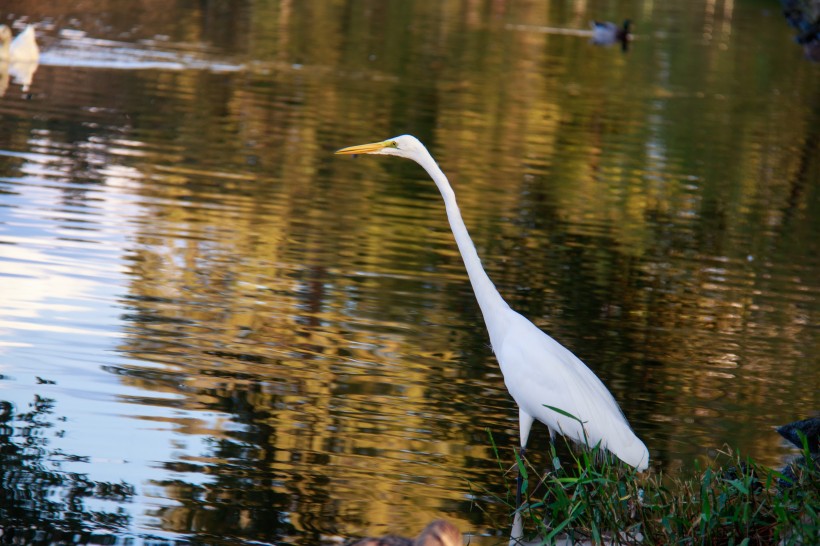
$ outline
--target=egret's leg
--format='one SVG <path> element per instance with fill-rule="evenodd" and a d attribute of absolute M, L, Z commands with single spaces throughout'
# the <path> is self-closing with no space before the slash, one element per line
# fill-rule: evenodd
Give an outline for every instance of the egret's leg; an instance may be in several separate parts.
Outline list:
<path fill-rule="evenodd" d="M 561 467 L 560 461 L 557 455 L 555 447 L 555 435 L 554 431 L 550 427 L 549 431 L 550 439 L 549 438 L 550 453 L 550 457 L 551 463 L 555 472 L 557 473 Z"/>
<path fill-rule="evenodd" d="M 519 407 L 519 417 L 520 447 L 520 458 L 523 464 L 529 432 L 535 419 Z M 516 508 L 521 506 L 523 482 L 523 478 L 519 468 L 519 472 L 517 480 L 516 503 Z"/>

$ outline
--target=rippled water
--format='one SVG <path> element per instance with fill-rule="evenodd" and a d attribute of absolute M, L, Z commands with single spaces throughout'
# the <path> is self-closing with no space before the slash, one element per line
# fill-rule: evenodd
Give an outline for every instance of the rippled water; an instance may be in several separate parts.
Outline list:
<path fill-rule="evenodd" d="M 517 436 L 517 409 L 507 394 L 435 187 L 417 165 L 392 158 L 333 156 L 337 148 L 411 132 L 423 139 L 449 175 L 484 266 L 508 302 L 580 356 L 603 379 L 650 450 L 653 470 L 674 473 L 731 446 L 775 466 L 790 454 L 772 428 L 817 411 L 820 292 L 819 78 L 817 66 L 803 59 L 776 7 L 705 2 L 683 7 L 552 5 L 417 3 L 201 3 L 196 7 L 147 1 L 103 12 L 13 1 L 8 22 L 39 24 L 42 57 L 29 90 L 12 81 L 0 101 L 0 503 L 3 529 L 29 540 L 308 543 L 390 531 L 413 535 L 432 518 L 448 517 L 478 543 L 497 544 L 509 530 L 507 498 Z M 628 53 L 592 46 L 584 34 L 590 18 L 620 19 L 629 13 L 638 34 Z M 529 450 L 537 466 L 548 441 L 544 428 L 536 425 Z"/>

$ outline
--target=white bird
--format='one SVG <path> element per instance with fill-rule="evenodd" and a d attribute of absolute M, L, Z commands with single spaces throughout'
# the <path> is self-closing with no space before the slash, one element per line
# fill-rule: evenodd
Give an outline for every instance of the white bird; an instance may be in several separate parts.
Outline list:
<path fill-rule="evenodd" d="M 4 25 L 0 25 L 0 60 L 8 60 L 11 62 L 38 62 L 40 52 L 36 41 L 35 30 L 32 25 L 28 25 L 17 37 L 12 40 L 12 33 L 8 26 Z"/>
<path fill-rule="evenodd" d="M 398 156 L 413 160 L 423 167 L 432 178 L 443 197 L 449 222 L 487 328 L 493 349 L 500 366 L 506 386 L 519 408 L 520 448 L 522 459 L 532 424 L 537 419 L 549 428 L 551 441 L 556 433 L 563 434 L 578 443 L 594 446 L 598 443 L 625 463 L 639 470 L 648 468 L 649 453 L 642 441 L 634 434 L 614 398 L 597 376 L 575 355 L 510 307 L 503 299 L 484 270 L 460 213 L 453 190 L 444 174 L 422 143 L 413 136 L 403 135 L 384 141 L 339 149 L 336 154 L 370 154 Z M 584 424 L 548 408 L 544 405 L 558 408 L 578 418 Z M 517 496 L 520 500 L 521 476 Z"/>
<path fill-rule="evenodd" d="M 0 98 L 4 95 L 7 88 L 10 75 L 16 83 L 21 85 L 24 92 L 28 92 L 38 66 L 40 53 L 36 40 L 34 26 L 28 25 L 13 41 L 11 29 L 5 25 L 0 25 Z"/>

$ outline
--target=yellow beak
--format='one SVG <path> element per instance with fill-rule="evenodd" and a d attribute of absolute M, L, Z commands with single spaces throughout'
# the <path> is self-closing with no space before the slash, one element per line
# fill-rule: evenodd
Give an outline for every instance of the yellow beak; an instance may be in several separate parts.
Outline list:
<path fill-rule="evenodd" d="M 392 141 L 384 141 L 380 142 L 358 145 L 341 149 L 335 152 L 335 154 L 343 154 L 347 155 L 354 154 L 365 154 L 377 152 L 392 145 Z"/>

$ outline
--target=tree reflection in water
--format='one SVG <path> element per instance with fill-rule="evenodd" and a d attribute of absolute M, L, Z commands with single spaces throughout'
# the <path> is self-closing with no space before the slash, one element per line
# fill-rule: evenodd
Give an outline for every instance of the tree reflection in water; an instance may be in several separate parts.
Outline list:
<path fill-rule="evenodd" d="M 49 448 L 50 436 L 60 436 L 62 432 L 53 429 L 60 417 L 55 415 L 54 400 L 35 395 L 30 411 L 20 413 L 8 401 L 0 401 L 0 533 L 3 543 L 47 544 L 66 540 L 75 543 L 113 543 L 114 537 L 108 533 L 129 527 L 131 516 L 121 507 L 134 496 L 134 486 L 124 483 L 94 482 L 85 474 L 60 470 L 62 461 L 85 461 L 87 457 Z M 88 507 L 89 502 L 109 501 L 120 506 L 112 512 L 94 510 Z"/>

